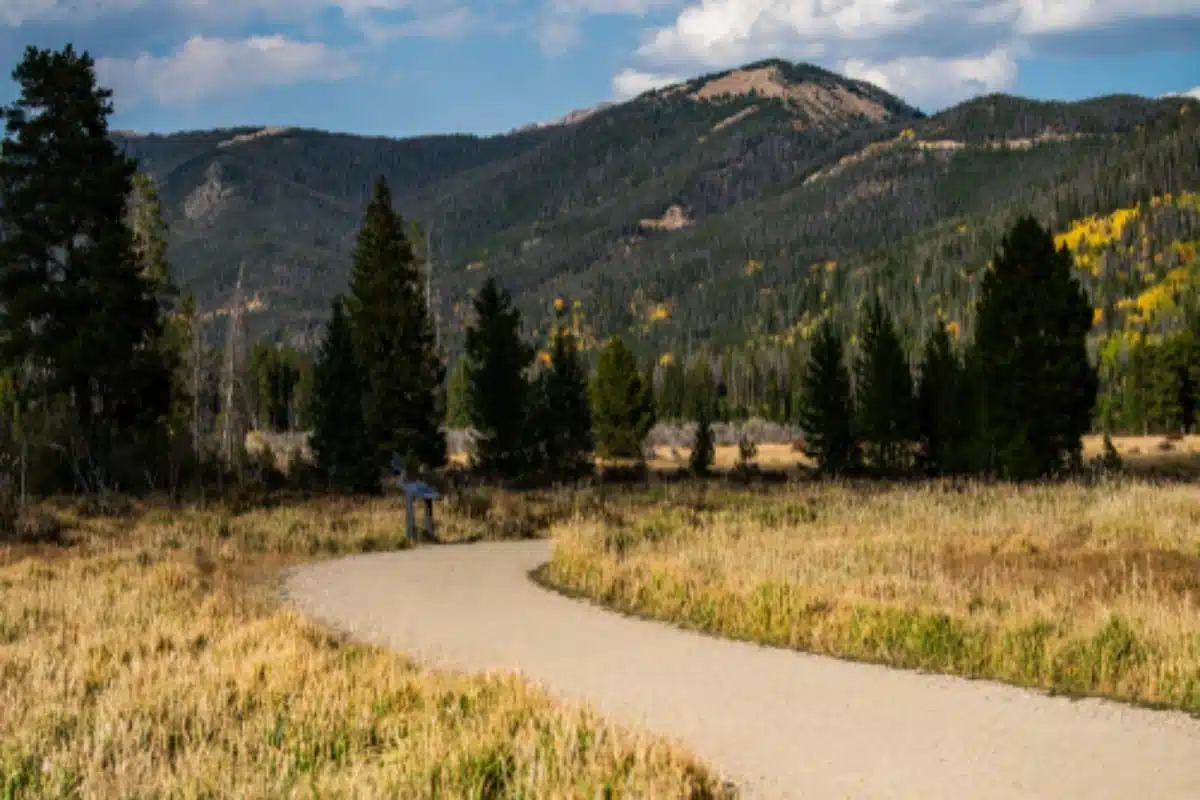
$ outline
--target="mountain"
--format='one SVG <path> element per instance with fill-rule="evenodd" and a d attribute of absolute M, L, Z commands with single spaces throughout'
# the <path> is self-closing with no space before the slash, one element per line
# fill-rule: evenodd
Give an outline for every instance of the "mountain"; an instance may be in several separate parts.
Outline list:
<path fill-rule="evenodd" d="M 454 347 L 472 291 L 488 275 L 500 275 L 537 333 L 555 297 L 570 298 L 590 335 L 624 334 L 645 354 L 793 337 L 823 313 L 850 316 L 864 291 L 885 286 L 896 310 L 916 324 L 927 315 L 933 285 L 942 314 L 964 320 L 973 280 L 1016 209 L 1030 210 L 1060 228 L 1078 218 L 1200 186 L 1200 102 L 1115 96 L 1077 103 L 1049 103 L 991 94 L 928 117 L 877 87 L 810 66 L 769 60 L 710 75 L 496 137 L 436 136 L 397 140 L 293 129 L 242 129 L 153 136 L 114 134 L 158 184 L 172 233 L 171 256 L 177 279 L 214 318 L 229 304 L 239 265 L 245 262 L 251 331 L 311 343 L 325 318 L 330 297 L 346 288 L 350 253 L 373 179 L 387 176 L 400 212 L 429 230 L 435 292 L 444 338 Z"/>

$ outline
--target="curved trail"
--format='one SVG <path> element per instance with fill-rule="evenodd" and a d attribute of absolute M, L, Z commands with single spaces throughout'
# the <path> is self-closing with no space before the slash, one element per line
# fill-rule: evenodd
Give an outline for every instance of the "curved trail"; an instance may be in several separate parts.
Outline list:
<path fill-rule="evenodd" d="M 921 674 L 711 638 L 661 624 L 628 618 L 542 590 L 526 574 L 549 558 L 548 541 L 425 547 L 416 551 L 359 556 L 299 568 L 287 575 L 284 592 L 292 606 L 368 642 L 395 648 L 431 666 L 469 669 L 515 669 L 559 696 L 583 699 L 611 718 L 676 738 L 726 774 L 747 797 L 992 798 L 1200 798 L 1200 721 L 1179 713 L 1155 712 L 1102 701 L 1055 698 L 992 683 Z"/>

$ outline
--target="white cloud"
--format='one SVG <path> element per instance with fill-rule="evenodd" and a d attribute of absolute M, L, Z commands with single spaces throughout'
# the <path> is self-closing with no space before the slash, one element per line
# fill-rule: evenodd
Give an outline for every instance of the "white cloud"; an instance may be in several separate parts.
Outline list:
<path fill-rule="evenodd" d="M 115 104 L 121 109 L 149 100 L 164 104 L 185 104 L 205 97 L 267 86 L 277 86 L 306 81 L 333 81 L 350 77 L 358 73 L 358 67 L 350 57 L 321 43 L 295 41 L 279 36 L 254 37 L 242 40 L 229 40 L 197 36 L 190 39 L 170 56 L 156 56 L 144 53 L 133 59 L 101 58 L 96 66 L 100 83 L 113 87 Z"/>
<path fill-rule="evenodd" d="M 818 55 L 829 45 L 839 42 L 866 42 L 924 28 L 933 16 L 940 16 L 949 9 L 935 7 L 939 2 L 916 6 L 893 0 L 848 0 L 827 4 L 805 0 L 702 0 L 699 4 L 685 8 L 673 24 L 655 32 L 639 50 L 639 55 L 651 62 L 689 64 L 710 67 L 722 67 L 762 57 L 763 51 L 786 48 L 807 57 Z M 943 0 L 940 5 L 946 6 L 978 4 Z"/>
<path fill-rule="evenodd" d="M 395 39 L 413 37 L 440 39 L 454 38 L 463 35 L 481 23 L 481 19 L 467 6 L 453 6 L 445 9 L 420 10 L 412 19 L 402 23 L 394 24 L 380 22 L 367 14 L 352 16 L 351 20 L 355 27 L 368 43 L 377 46 L 383 45 Z"/>
<path fill-rule="evenodd" d="M 535 36 L 544 55 L 559 56 L 574 47 L 582 39 L 581 24 L 586 17 L 604 15 L 644 16 L 650 11 L 659 8 L 681 5 L 685 0 L 544 0 L 537 14 Z"/>
<path fill-rule="evenodd" d="M 1181 16 L 1195 16 L 1198 11 L 1196 0 L 1020 0 L 1012 4 L 1019 7 L 1020 13 L 1017 24 L 1017 30 L 1022 33 L 1053 33 L 1075 31 L 1109 25 L 1127 20 Z"/>
<path fill-rule="evenodd" d="M 648 32 L 634 58 L 631 73 L 666 71 L 687 74 L 731 67 L 772 56 L 814 61 L 876 83 L 923 107 L 937 107 L 978 93 L 1011 88 L 1018 74 L 1015 58 L 1037 49 L 1053 51 L 1059 36 L 1096 34 L 1130 22 L 1191 20 L 1200 26 L 1200 7 L 1195 0 L 692 0 L 666 25 Z"/>
<path fill-rule="evenodd" d="M 680 82 L 684 79 L 676 75 L 642 72 L 631 69 L 627 69 L 612 78 L 613 97 L 618 100 L 627 100 L 649 91 Z"/>
<path fill-rule="evenodd" d="M 930 108 L 942 108 L 973 96 L 1010 89 L 1015 83 L 1018 69 L 1015 59 L 1005 50 L 999 49 L 981 57 L 950 59 L 941 59 L 926 57 L 904 57 L 881 63 L 872 63 L 859 59 L 848 59 L 840 64 L 839 71 L 850 77 L 867 81 L 889 92 Z"/>
<path fill-rule="evenodd" d="M 1200 86 L 1196 86 L 1189 90 L 1180 92 L 1169 92 L 1160 96 L 1162 98 L 1169 98 L 1173 97 L 1190 98 L 1200 100 Z"/>

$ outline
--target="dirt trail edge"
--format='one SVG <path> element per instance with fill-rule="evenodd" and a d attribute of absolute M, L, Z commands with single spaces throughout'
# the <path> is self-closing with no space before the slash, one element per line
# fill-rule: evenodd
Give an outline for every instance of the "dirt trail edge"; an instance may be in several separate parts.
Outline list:
<path fill-rule="evenodd" d="M 358 556 L 299 568 L 285 575 L 284 595 L 295 608 L 367 642 L 394 648 L 429 666 L 466 670 L 515 669 L 561 697 L 583 699 L 615 721 L 634 724 L 682 742 L 737 784 L 745 797 L 874 798 L 1157 798 L 1200 798 L 1200 721 L 1183 714 L 1140 709 L 1104 701 L 1051 697 L 994 683 L 923 674 L 711 638 L 658 623 L 629 618 L 541 589 L 527 575 L 548 559 L 550 543 L 537 541 L 420 548 L 412 552 Z"/>

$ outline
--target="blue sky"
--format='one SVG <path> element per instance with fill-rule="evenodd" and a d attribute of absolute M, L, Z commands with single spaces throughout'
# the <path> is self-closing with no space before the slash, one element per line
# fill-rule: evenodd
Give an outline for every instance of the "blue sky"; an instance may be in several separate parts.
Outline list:
<path fill-rule="evenodd" d="M 930 112 L 983 92 L 1004 91 L 1040 98 L 1074 99 L 1116 92 L 1144 94 L 1200 93 L 1200 3 L 1195 0 L 565 0 L 0 0 L 0 59 L 5 65 L 0 101 L 14 95 L 6 74 L 28 44 L 57 48 L 70 41 L 94 55 L 101 81 L 115 90 L 115 128 L 160 131 L 241 125 L 287 125 L 399 136 L 438 132 L 494 133 L 607 100 L 623 99 L 676 80 L 773 56 L 814 63 L 875 83 Z"/>

